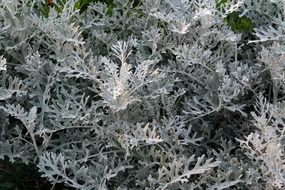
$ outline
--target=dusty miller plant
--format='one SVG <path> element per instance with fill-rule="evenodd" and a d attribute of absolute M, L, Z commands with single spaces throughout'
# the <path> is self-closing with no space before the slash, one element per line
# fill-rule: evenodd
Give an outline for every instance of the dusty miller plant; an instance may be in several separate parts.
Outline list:
<path fill-rule="evenodd" d="M 138 3 L 128 0 L 114 0 L 112 9 L 103 3 L 91 3 L 83 13 L 76 9 L 76 0 L 68 0 L 59 11 L 51 7 L 48 15 L 43 15 L 40 10 L 43 0 L 0 0 L 0 159 L 8 159 L 11 163 L 16 160 L 37 165 L 39 172 L 53 184 L 63 183 L 67 186 L 82 190 L 123 189 L 146 189 L 150 190 L 181 189 L 285 189 L 284 122 L 285 117 L 284 106 L 284 32 L 285 2 L 281 0 L 241 0 L 229 1 L 201 0 L 149 0 Z M 232 13 L 251 20 L 253 29 L 246 32 L 235 31 L 225 20 Z"/>

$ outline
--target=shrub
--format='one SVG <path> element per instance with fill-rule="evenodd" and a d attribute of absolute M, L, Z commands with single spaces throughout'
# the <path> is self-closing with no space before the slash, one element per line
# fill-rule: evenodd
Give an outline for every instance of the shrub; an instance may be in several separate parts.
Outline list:
<path fill-rule="evenodd" d="M 0 135 L 0 159 L 7 161 L 36 166 L 42 177 L 47 179 L 54 185 L 64 183 L 67 187 L 84 190 L 107 189 L 264 189 L 285 189 L 284 169 L 284 67 L 284 2 L 280 0 L 237 0 L 233 1 L 197 0 L 153 0 L 143 1 L 115 0 L 106 2 L 74 0 L 43 1 L 37 0 L 0 0 L 0 116 L 1 120 Z"/>

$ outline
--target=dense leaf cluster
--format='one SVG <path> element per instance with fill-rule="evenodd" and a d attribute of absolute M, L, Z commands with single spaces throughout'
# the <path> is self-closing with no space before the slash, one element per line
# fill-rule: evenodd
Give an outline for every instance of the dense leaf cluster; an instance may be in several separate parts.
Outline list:
<path fill-rule="evenodd" d="M 285 135 L 284 66 L 285 0 L 279 0 L 152 0 L 142 1 L 116 0 L 103 2 L 87 0 L 0 0 L 0 160 L 36 166 L 37 170 L 54 185 L 63 184 L 67 187 L 81 190 L 128 189 L 161 190 L 218 189 L 285 189 L 285 170 L 284 139 Z"/>

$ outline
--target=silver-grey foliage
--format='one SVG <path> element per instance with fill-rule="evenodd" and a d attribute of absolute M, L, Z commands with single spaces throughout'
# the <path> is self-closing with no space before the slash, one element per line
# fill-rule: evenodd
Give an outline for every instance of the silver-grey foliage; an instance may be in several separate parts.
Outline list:
<path fill-rule="evenodd" d="M 196 189 L 285 189 L 285 154 L 284 150 L 285 124 L 285 105 L 284 101 L 285 73 L 284 62 L 285 0 L 235 0 L 219 4 L 214 0 L 152 0 L 142 1 L 137 5 L 128 0 L 114 0 L 111 12 L 105 3 L 91 3 L 83 13 L 75 8 L 75 0 L 68 0 L 60 12 L 51 7 L 47 17 L 43 16 L 39 8 L 43 0 L 0 0 L 0 159 L 7 159 L 12 162 L 16 160 L 37 165 L 39 172 L 53 184 L 62 183 L 70 187 L 83 190 L 124 189 L 143 189 L 150 190 L 179 189 L 183 190 Z M 239 13 L 240 17 L 245 16 L 251 20 L 254 28 L 249 34 L 235 31 L 227 24 L 226 17 L 233 13 Z"/>

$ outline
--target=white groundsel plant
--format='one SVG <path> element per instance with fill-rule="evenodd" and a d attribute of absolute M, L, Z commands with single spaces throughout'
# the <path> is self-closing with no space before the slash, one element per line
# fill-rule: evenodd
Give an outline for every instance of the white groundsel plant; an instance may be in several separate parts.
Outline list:
<path fill-rule="evenodd" d="M 41 8 L 44 0 L 0 0 L 0 160 L 16 161 L 36 165 L 40 174 L 52 184 L 62 183 L 69 188 L 85 190 L 122 189 L 169 190 L 209 189 L 213 190 L 232 189 L 285 189 L 285 154 L 284 150 L 285 124 L 285 91 L 285 38 L 285 2 L 281 0 L 149 0 L 143 1 L 113 0 L 112 9 L 106 4 L 98 2 L 90 3 L 83 12 L 75 8 L 76 0 L 67 0 L 59 11 L 51 7 L 47 15 L 43 14 Z M 238 31 L 228 24 L 227 19 L 230 15 L 237 13 L 240 19 L 246 17 L 251 21 L 252 28 L 249 32 Z M 54 0 L 55 5 L 61 2 Z"/>

